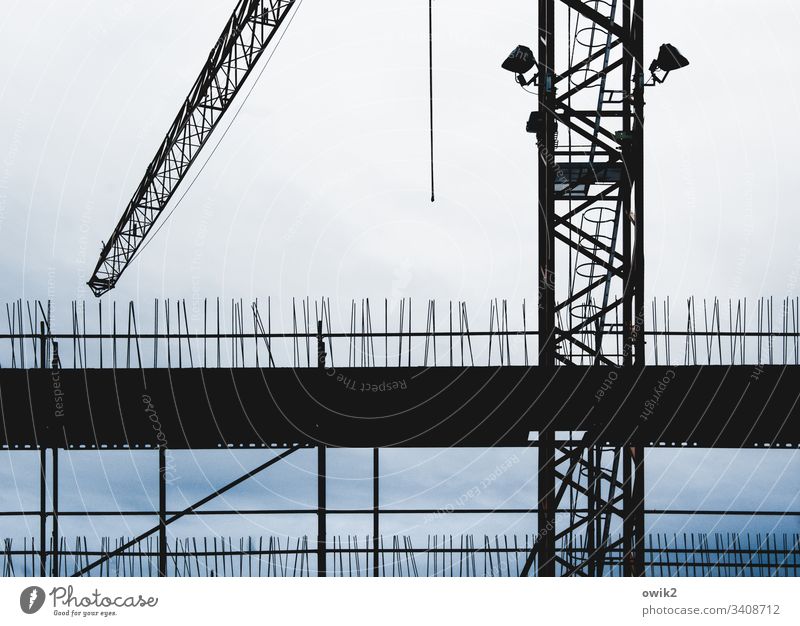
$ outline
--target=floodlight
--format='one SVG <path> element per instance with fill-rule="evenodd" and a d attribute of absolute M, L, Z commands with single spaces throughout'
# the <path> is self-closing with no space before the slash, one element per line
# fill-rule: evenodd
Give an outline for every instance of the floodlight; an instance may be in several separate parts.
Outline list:
<path fill-rule="evenodd" d="M 680 69 L 689 65 L 689 61 L 682 55 L 676 47 L 671 44 L 667 43 L 661 45 L 657 57 L 651 63 L 649 69 L 651 73 L 654 83 L 660 83 L 664 81 L 668 73 L 674 70 Z M 658 70 L 663 71 L 664 75 L 659 77 L 655 74 Z"/>
<path fill-rule="evenodd" d="M 528 72 L 536 66 L 536 61 L 531 49 L 523 45 L 518 45 L 501 65 L 502 68 L 515 74 L 518 83 L 524 86 L 529 84 L 535 80 L 535 77 L 528 82 L 523 75 Z"/>
<path fill-rule="evenodd" d="M 518 45 L 509 55 L 503 63 L 501 67 L 516 74 L 524 74 L 531 70 L 536 63 L 534 56 L 530 48 L 523 45 Z"/>

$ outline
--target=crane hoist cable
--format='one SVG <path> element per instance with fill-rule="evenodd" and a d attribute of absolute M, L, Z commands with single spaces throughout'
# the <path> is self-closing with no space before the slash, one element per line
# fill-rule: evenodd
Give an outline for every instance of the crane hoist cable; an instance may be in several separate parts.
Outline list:
<path fill-rule="evenodd" d="M 435 186 L 434 163 L 434 94 L 433 71 L 433 29 L 432 22 L 433 18 L 432 9 L 432 4 L 433 0 L 429 0 L 428 24 L 429 46 L 429 93 L 430 115 L 430 153 L 431 187 L 431 202 L 435 202 Z"/>

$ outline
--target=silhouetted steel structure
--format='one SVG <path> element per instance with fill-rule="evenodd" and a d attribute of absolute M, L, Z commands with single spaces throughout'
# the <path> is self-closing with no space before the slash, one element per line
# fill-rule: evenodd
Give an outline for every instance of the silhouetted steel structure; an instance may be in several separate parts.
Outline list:
<path fill-rule="evenodd" d="M 643 0 L 539 0 L 538 59 L 521 47 L 515 52 L 521 86 L 534 83 L 521 75 L 537 66 L 538 108 L 527 122 L 538 149 L 539 219 L 539 299 L 537 328 L 530 328 L 524 302 L 521 328 L 510 329 L 507 302 L 492 301 L 487 319 L 471 326 L 465 303 L 450 303 L 446 311 L 427 301 L 424 330 L 412 327 L 411 300 L 391 309 L 400 324 L 389 326 L 389 302 L 376 312 L 367 301 L 351 304 L 349 329 L 335 330 L 328 300 L 292 302 L 292 328 L 274 331 L 270 304 L 231 302 L 228 327 L 222 328 L 220 302 L 206 302 L 155 304 L 151 331 L 146 332 L 134 306 L 97 308 L 97 332 L 87 331 L 86 305 L 72 304 L 72 332 L 58 332 L 44 303 L 7 305 L 6 368 L 0 370 L 0 409 L 5 424 L 0 441 L 8 450 L 31 448 L 40 450 L 40 510 L 6 513 L 39 516 L 39 540 L 16 551 L 6 542 L 6 572 L 20 556 L 26 573 L 38 550 L 39 574 L 135 571 L 165 575 L 209 571 L 207 559 L 229 557 L 250 558 L 268 556 L 269 572 L 288 572 L 284 556 L 295 555 L 294 574 L 354 571 L 342 558 L 356 558 L 355 572 L 385 575 L 388 554 L 401 573 L 420 573 L 413 554 L 426 554 L 426 574 L 441 572 L 437 559 L 455 558 L 461 572 L 476 573 L 475 554 L 484 554 L 492 572 L 518 575 L 637 575 L 696 571 L 741 574 L 768 563 L 767 573 L 797 571 L 797 538 L 743 548 L 739 536 L 710 548 L 705 537 L 655 545 L 645 532 L 644 451 L 646 446 L 795 447 L 800 441 L 798 368 L 800 312 L 797 299 L 783 301 L 783 329 L 773 327 L 773 301 L 758 301 L 757 329 L 747 325 L 747 303 L 728 304 L 728 316 L 718 301 L 703 305 L 704 330 L 699 330 L 694 300 L 689 300 L 686 330 L 672 331 L 669 303 L 644 305 L 643 111 L 644 107 Z M 397 512 L 380 509 L 379 447 L 534 447 L 538 449 L 538 503 L 520 512 L 537 515 L 537 533 L 513 545 L 475 547 L 472 537 L 414 549 L 408 537 L 382 544 L 380 516 Z M 111 290 L 141 246 L 254 66 L 299 1 L 241 0 L 102 253 L 89 284 L 96 296 Z M 83 542 L 70 551 L 59 533 L 59 517 L 82 512 L 58 510 L 58 450 L 85 448 L 153 448 L 158 453 L 158 522 L 141 534 L 92 550 Z M 316 454 L 317 506 L 293 514 L 316 516 L 316 540 L 297 539 L 294 548 L 273 540 L 224 547 L 168 546 L 167 527 L 183 517 L 209 514 L 204 505 L 289 456 L 305 451 Z M 346 548 L 329 535 L 326 520 L 337 512 L 327 502 L 326 449 L 331 446 L 373 449 L 372 536 Z M 275 448 L 264 462 L 182 510 L 167 510 L 166 453 L 166 449 Z M 662 71 L 672 53 L 675 68 L 687 62 L 674 48 L 661 47 Z M 47 505 L 47 448 L 52 449 L 51 506 Z M 725 511 L 720 514 L 789 515 L 794 512 Z"/>
<path fill-rule="evenodd" d="M 188 567 L 174 562 L 195 550 L 187 539 L 180 550 L 167 545 L 167 529 L 178 520 L 200 516 L 292 515 L 317 517 L 318 541 L 295 546 L 302 572 L 342 571 L 332 559 L 358 555 L 367 548 L 338 548 L 326 530 L 330 515 L 371 515 L 373 523 L 369 565 L 372 575 L 383 575 L 399 549 L 380 542 L 381 518 L 387 515 L 440 515 L 437 509 L 389 509 L 380 505 L 379 447 L 539 447 L 535 434 L 547 427 L 555 428 L 560 445 L 579 446 L 581 415 L 594 414 L 611 449 L 633 438 L 643 446 L 757 448 L 796 447 L 800 439 L 798 367 L 800 360 L 800 300 L 719 303 L 685 301 L 685 317 L 675 324 L 670 302 L 651 303 L 648 365 L 642 368 L 562 367 L 551 370 L 530 366 L 537 349 L 538 330 L 526 328 L 526 306 L 493 301 L 480 316 L 461 301 L 441 308 L 429 300 L 411 320 L 411 301 L 372 307 L 369 301 L 353 302 L 339 329 L 327 299 L 295 301 L 289 309 L 276 313 L 271 305 L 198 301 L 192 309 L 183 301 L 154 303 L 149 319 L 133 305 L 72 304 L 70 331 L 56 331 L 48 302 L 6 304 L 8 332 L 0 334 L 0 404 L 3 420 L 0 444 L 7 450 L 41 449 L 40 509 L 0 512 L 0 517 L 39 517 L 40 537 L 15 556 L 37 552 L 42 572 L 118 572 L 125 559 L 157 556 L 157 567 L 145 559 L 143 567 L 178 574 Z M 158 456 L 159 492 L 158 511 L 68 510 L 59 502 L 59 450 L 150 449 Z M 166 447 L 172 450 L 271 448 L 264 463 L 181 510 L 167 509 Z M 319 464 L 316 508 L 284 509 L 210 510 L 204 506 L 289 455 L 314 453 Z M 327 446 L 373 448 L 373 508 L 345 510 L 327 507 L 323 450 Z M 157 522 L 140 536 L 92 547 L 67 547 L 59 530 L 59 518 L 150 516 Z M 563 562 L 597 550 L 584 532 L 557 538 L 558 574 L 572 573 Z M 797 516 L 795 511 L 672 509 L 643 511 L 653 515 L 774 517 Z M 603 574 L 620 575 L 626 568 L 619 527 L 604 560 Z M 646 572 L 676 572 L 677 560 L 669 566 L 670 551 L 655 550 L 651 542 L 644 554 Z M 777 564 L 760 539 L 736 573 L 764 572 L 762 562 Z M 447 514 L 539 515 L 538 506 L 522 509 L 458 509 Z M 524 572 L 538 535 L 513 547 L 519 566 L 505 572 Z M 562 520 L 593 513 L 587 504 L 564 501 L 555 512 Z M 241 548 L 234 556 L 279 554 L 290 548 L 266 548 Z M 228 549 L 202 547 L 194 556 L 229 558 Z M 632 432 L 630 414 L 648 419 Z M 463 561 L 470 550 L 461 545 L 453 555 Z M 796 560 L 788 559 L 778 570 L 791 573 Z M 683 570 L 724 573 L 706 561 L 705 569 Z M 538 574 L 538 548 L 529 569 Z M 720 557 L 714 548 L 697 554 Z M 669 389 L 657 391 L 665 378 Z M 477 330 L 478 318 L 488 330 Z"/>
<path fill-rule="evenodd" d="M 619 0 L 598 2 L 539 0 L 538 109 L 531 117 L 528 130 L 536 133 L 539 156 L 539 365 L 547 369 L 557 365 L 605 365 L 615 369 L 644 366 L 644 269 L 643 116 L 645 76 L 643 62 L 643 1 Z M 539 434 L 539 536 L 523 573 L 528 573 L 537 551 L 539 576 L 555 576 L 557 562 L 570 574 L 602 575 L 608 550 L 623 548 L 627 575 L 643 575 L 644 499 L 644 449 L 631 441 L 620 447 L 604 446 L 603 426 L 586 414 L 586 436 L 579 445 L 556 447 L 553 427 L 544 427 Z M 588 511 L 561 522 L 555 513 L 561 501 L 585 501 Z M 556 555 L 555 543 L 566 536 L 574 546 L 584 533 L 588 549 Z M 566 38 L 570 43 L 569 56 L 559 61 L 555 50 Z M 611 541 L 612 526 L 618 521 L 626 528 L 619 539 Z M 617 340 L 608 322 L 621 322 Z M 637 417 L 625 416 L 633 424 Z"/>

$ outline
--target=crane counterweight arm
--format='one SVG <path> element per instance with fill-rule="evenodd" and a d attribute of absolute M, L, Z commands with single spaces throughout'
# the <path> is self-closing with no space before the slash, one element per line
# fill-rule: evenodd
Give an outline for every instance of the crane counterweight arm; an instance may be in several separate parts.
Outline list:
<path fill-rule="evenodd" d="M 103 246 L 98 263 L 88 284 L 95 295 L 99 296 L 113 288 L 156 222 L 234 98 L 297 0 L 239 0 L 230 19 L 210 54 L 202 70 L 107 243 Z"/>

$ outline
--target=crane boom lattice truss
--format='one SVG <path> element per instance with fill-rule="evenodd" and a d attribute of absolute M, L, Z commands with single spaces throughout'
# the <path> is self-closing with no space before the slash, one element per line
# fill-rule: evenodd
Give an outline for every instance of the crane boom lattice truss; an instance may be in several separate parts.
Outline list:
<path fill-rule="evenodd" d="M 99 261 L 88 283 L 95 295 L 99 296 L 113 288 L 171 199 L 193 163 L 265 50 L 279 29 L 296 0 L 239 0 L 222 33 L 213 48 L 201 72 L 113 232 L 108 242 L 104 244 Z"/>
<path fill-rule="evenodd" d="M 643 300 L 643 129 L 642 0 L 539 0 L 539 110 L 534 119 L 539 156 L 539 294 L 540 366 L 597 365 L 615 368 L 644 365 Z M 644 488 L 643 449 L 638 445 L 611 447 L 603 444 L 603 435 L 586 415 L 586 431 L 580 443 L 557 447 L 554 430 L 539 431 L 539 504 L 537 541 L 522 572 L 527 575 L 535 561 L 538 575 L 604 575 L 612 550 L 623 554 L 623 571 L 630 576 L 643 574 Z M 566 67 L 556 68 L 556 45 L 567 33 L 570 44 Z"/>

